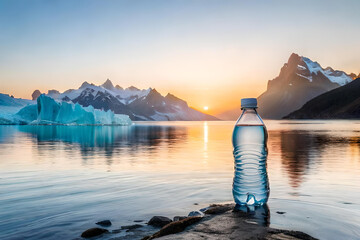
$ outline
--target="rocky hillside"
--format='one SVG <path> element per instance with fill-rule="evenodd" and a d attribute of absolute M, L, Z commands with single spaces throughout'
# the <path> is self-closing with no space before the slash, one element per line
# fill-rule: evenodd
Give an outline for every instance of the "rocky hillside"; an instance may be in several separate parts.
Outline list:
<path fill-rule="evenodd" d="M 284 118 L 293 119 L 360 119 L 360 78 L 359 78 L 344 86 L 340 87 L 316 97 L 306 103 L 303 107 L 298 110 L 293 112 Z"/>

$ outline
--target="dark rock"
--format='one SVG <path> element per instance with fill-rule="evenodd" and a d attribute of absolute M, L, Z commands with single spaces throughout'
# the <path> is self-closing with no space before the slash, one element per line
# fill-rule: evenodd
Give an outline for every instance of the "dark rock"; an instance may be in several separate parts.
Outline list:
<path fill-rule="evenodd" d="M 194 205 L 198 205 L 198 203 L 194 203 Z"/>
<path fill-rule="evenodd" d="M 162 227 L 172 222 L 172 220 L 166 217 L 162 216 L 155 216 L 153 217 L 152 217 L 148 223 L 148 225 L 154 226 L 157 227 Z"/>
<path fill-rule="evenodd" d="M 135 220 L 133 221 L 138 223 L 139 222 L 143 222 L 145 220 Z"/>
<path fill-rule="evenodd" d="M 177 221 L 182 220 L 188 217 L 189 216 L 175 216 L 173 219 L 173 221 Z"/>
<path fill-rule="evenodd" d="M 202 217 L 204 214 L 202 212 L 198 211 L 191 211 L 188 215 L 188 217 L 198 216 Z"/>
<path fill-rule="evenodd" d="M 121 229 L 132 230 L 132 229 L 136 229 L 144 226 L 139 224 L 135 224 L 133 225 L 121 226 Z"/>
<path fill-rule="evenodd" d="M 89 238 L 101 235 L 101 234 L 109 232 L 108 231 L 108 230 L 100 228 L 91 228 L 85 231 L 81 234 L 81 237 L 85 238 Z"/>
<path fill-rule="evenodd" d="M 109 220 L 102 220 L 104 221 L 100 221 L 95 224 L 105 227 L 108 227 L 112 225 L 111 221 Z"/>
<path fill-rule="evenodd" d="M 232 209 L 233 207 L 234 206 L 230 204 L 222 205 L 218 205 L 214 204 L 216 205 L 210 205 L 210 207 L 203 212 L 206 214 L 219 214 L 224 213 Z"/>
<path fill-rule="evenodd" d="M 278 211 L 275 213 L 280 214 L 285 214 L 287 212 Z"/>
<path fill-rule="evenodd" d="M 179 221 L 173 222 L 164 226 L 161 230 L 150 236 L 145 237 L 141 240 L 149 240 L 163 236 L 171 234 L 173 234 L 181 232 L 185 230 L 185 228 L 201 220 L 202 218 L 203 217 L 195 216 L 193 217 L 189 217 Z"/>

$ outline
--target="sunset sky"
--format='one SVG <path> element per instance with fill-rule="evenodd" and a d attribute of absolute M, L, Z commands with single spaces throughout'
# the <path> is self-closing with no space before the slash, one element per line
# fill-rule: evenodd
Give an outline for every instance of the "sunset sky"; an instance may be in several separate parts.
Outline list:
<path fill-rule="evenodd" d="M 170 92 L 183 99 L 187 100 L 190 106 L 203 110 L 204 106 L 208 106 L 208 113 L 215 114 L 237 107 L 242 97 L 256 97 L 266 89 L 267 80 L 272 79 L 277 76 L 282 66 L 293 52 L 306 56 L 320 63 L 323 67 L 330 66 L 334 68 L 358 74 L 360 70 L 360 1 L 277 1 L 167 0 L 116 0 L 78 0 L 74 1 L 0 0 L 0 92 L 11 94 L 17 97 L 28 98 L 36 88 L 44 92 L 49 89 L 66 90 L 70 88 L 77 88 L 85 81 L 101 84 L 108 78 L 123 87 L 133 85 L 140 88 L 156 88 L 162 95 Z"/>

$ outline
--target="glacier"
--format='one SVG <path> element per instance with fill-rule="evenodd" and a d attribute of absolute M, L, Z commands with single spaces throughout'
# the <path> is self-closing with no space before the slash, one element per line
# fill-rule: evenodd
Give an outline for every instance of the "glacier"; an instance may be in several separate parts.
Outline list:
<path fill-rule="evenodd" d="M 27 105 L 14 114 L 13 112 L 9 112 L 4 106 L 0 106 L 0 124 L 21 124 L 44 125 L 50 125 L 54 124 L 61 125 L 131 125 L 132 123 L 128 115 L 120 114 L 116 114 L 110 110 L 106 111 L 95 109 L 91 106 L 87 107 L 82 107 L 81 105 L 63 101 L 58 101 L 43 94 L 37 98 L 36 104 Z"/>

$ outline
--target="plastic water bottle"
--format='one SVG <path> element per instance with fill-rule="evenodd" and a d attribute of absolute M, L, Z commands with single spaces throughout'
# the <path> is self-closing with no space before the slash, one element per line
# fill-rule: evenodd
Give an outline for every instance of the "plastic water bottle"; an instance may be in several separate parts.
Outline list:
<path fill-rule="evenodd" d="M 267 153 L 267 130 L 262 120 L 256 110 L 257 106 L 257 102 L 256 98 L 246 98 L 241 100 L 241 107 L 243 111 L 236 123 L 233 133 L 232 141 L 234 149 L 233 153 L 235 161 L 235 171 L 233 183 L 233 196 L 236 203 L 240 205 L 262 205 L 267 202 L 269 195 L 269 185 L 266 167 Z"/>

